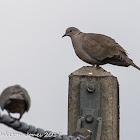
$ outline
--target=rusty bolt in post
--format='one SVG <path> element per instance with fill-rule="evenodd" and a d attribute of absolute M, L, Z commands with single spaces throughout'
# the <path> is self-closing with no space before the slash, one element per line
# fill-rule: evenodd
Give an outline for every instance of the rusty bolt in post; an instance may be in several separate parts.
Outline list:
<path fill-rule="evenodd" d="M 87 86 L 87 90 L 89 93 L 93 93 L 95 90 L 96 89 L 92 86 Z"/>
<path fill-rule="evenodd" d="M 94 119 L 92 115 L 87 115 L 86 118 L 85 118 L 87 123 L 90 123 L 94 121 Z"/>

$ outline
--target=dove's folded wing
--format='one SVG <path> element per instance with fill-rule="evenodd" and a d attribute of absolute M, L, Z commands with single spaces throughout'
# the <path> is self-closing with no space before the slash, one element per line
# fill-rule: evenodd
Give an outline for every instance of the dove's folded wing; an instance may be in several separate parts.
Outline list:
<path fill-rule="evenodd" d="M 120 56 L 121 54 L 126 55 L 127 55 L 124 49 L 117 43 L 116 42 L 115 40 L 109 37 L 104 35 L 98 34 L 88 33 L 90 34 L 85 34 L 84 38 L 83 36 L 82 47 L 89 56 L 99 61 L 101 61 L 107 58 L 111 58 L 115 56 Z"/>

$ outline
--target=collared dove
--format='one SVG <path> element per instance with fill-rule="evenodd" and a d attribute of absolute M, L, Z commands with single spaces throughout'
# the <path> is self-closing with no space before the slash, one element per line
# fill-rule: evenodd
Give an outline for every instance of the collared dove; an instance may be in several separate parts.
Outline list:
<path fill-rule="evenodd" d="M 17 119 L 20 120 L 25 111 L 28 111 L 30 107 L 30 103 L 31 101 L 29 96 L 26 90 L 20 86 L 18 85 L 14 85 L 16 86 L 11 86 L 5 89 L 2 93 L 0 97 L 0 105 L 2 110 L 6 109 L 5 110 L 9 113 L 9 115 L 13 118 L 10 114 L 11 113 L 19 113 L 20 115 L 21 116 Z"/>
<path fill-rule="evenodd" d="M 107 36 L 101 34 L 89 33 L 84 33 L 82 32 L 78 29 L 74 27 L 69 27 L 66 31 L 66 33 L 61 37 L 68 36 L 71 38 L 74 49 L 77 56 L 82 60 L 90 64 L 100 66 L 98 65 L 108 64 L 108 63 L 110 64 L 127 67 L 131 65 L 132 66 L 133 66 L 139 70 L 140 70 L 140 68 L 136 65 L 133 62 L 130 58 L 128 58 L 126 51 L 113 39 Z"/>

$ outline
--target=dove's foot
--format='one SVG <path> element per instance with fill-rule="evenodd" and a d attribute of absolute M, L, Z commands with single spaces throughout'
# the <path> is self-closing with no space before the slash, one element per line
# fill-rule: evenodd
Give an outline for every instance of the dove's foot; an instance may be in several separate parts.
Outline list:
<path fill-rule="evenodd" d="M 97 65 L 95 66 L 97 70 L 101 68 L 99 65 Z"/>
<path fill-rule="evenodd" d="M 99 65 L 95 64 L 92 66 L 95 67 L 97 70 L 101 68 Z"/>

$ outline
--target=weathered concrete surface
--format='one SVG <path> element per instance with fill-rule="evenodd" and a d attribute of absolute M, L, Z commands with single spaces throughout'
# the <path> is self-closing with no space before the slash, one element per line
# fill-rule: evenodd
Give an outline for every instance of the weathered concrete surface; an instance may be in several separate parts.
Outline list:
<path fill-rule="evenodd" d="M 117 78 L 113 76 L 108 72 L 107 72 L 101 68 L 102 69 L 96 69 L 96 68 L 92 66 L 87 66 L 89 67 L 83 67 L 70 74 L 69 79 L 69 87 L 68 106 L 68 134 L 71 135 L 76 129 L 76 127 L 78 116 L 80 116 L 80 82 L 83 81 L 98 81 L 100 82 L 101 90 L 100 108 L 102 120 L 103 120 L 102 133 L 101 140 L 119 140 L 119 88 Z"/>

